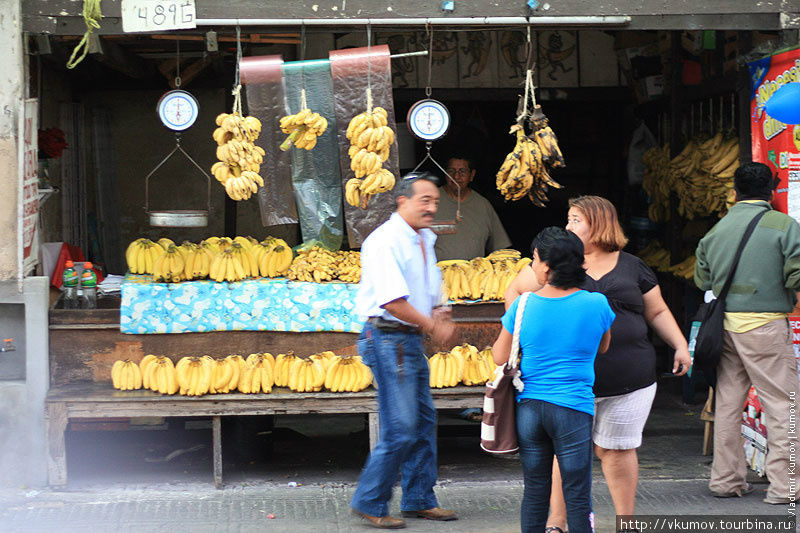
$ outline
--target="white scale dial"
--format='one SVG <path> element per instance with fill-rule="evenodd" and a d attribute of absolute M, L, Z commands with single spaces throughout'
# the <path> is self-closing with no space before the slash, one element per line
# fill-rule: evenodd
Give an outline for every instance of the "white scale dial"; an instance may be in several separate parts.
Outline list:
<path fill-rule="evenodd" d="M 166 127 L 174 131 L 182 131 L 187 129 L 193 125 L 197 118 L 199 113 L 199 108 L 197 100 L 188 92 L 181 90 L 172 90 L 163 95 L 159 101 L 157 107 L 159 118 Z"/>
<path fill-rule="evenodd" d="M 425 141 L 431 141 L 438 140 L 446 134 L 449 128 L 450 122 L 450 116 L 448 110 L 441 102 L 431 99 L 424 99 L 413 104 L 408 114 L 408 125 L 412 134 L 419 139 Z"/>

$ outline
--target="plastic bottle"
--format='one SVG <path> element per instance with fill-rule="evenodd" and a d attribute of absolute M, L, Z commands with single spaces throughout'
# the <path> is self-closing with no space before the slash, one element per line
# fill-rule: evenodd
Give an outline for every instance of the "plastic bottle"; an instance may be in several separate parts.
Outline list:
<path fill-rule="evenodd" d="M 75 270 L 73 261 L 69 260 L 65 262 L 65 267 L 62 278 L 63 304 L 63 309 L 75 309 L 79 307 L 78 291 L 79 277 L 76 270 Z"/>
<path fill-rule="evenodd" d="M 97 278 L 92 268 L 92 262 L 84 262 L 84 269 L 80 280 L 82 292 L 82 307 L 86 309 L 95 309 L 97 306 L 97 299 L 96 294 Z"/>

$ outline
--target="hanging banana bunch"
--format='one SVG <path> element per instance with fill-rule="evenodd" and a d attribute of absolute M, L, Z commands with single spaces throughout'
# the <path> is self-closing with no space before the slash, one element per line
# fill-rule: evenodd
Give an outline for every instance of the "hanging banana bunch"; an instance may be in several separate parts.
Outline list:
<path fill-rule="evenodd" d="M 351 144 L 348 152 L 351 159 L 351 169 L 356 175 L 345 183 L 345 198 L 348 204 L 365 209 L 371 196 L 392 190 L 395 184 L 395 177 L 389 170 L 381 168 L 383 164 L 389 157 L 391 147 L 395 139 L 395 133 L 388 125 L 388 113 L 383 107 L 375 107 L 370 110 L 360 113 L 351 119 L 346 132 L 346 137 L 350 140 Z"/>
<path fill-rule="evenodd" d="M 327 120 L 319 114 L 312 111 L 306 107 L 296 114 L 284 116 L 280 120 L 280 126 L 282 131 L 288 135 L 285 141 L 280 145 L 280 149 L 284 151 L 288 150 L 293 143 L 296 148 L 311 150 L 316 146 L 317 140 L 327 129 Z"/>
<path fill-rule="evenodd" d="M 509 133 L 516 135 L 516 144 L 513 151 L 507 155 L 496 176 L 496 185 L 506 200 L 519 200 L 527 194 L 533 204 L 543 208 L 548 200 L 547 194 L 547 187 L 560 188 L 563 187 L 550 177 L 544 160 L 561 161 L 563 167 L 563 158 L 560 159 L 560 152 L 545 152 L 543 148 L 544 140 L 540 143 L 538 133 L 534 132 L 533 137 L 525 135 L 523 125 L 515 124 L 511 128 Z M 548 147 L 557 149 L 557 144 L 553 143 Z"/>
<path fill-rule="evenodd" d="M 243 117 L 239 112 L 230 114 L 224 113 L 217 116 L 216 123 L 218 127 L 213 133 L 212 137 L 217 143 L 216 155 L 220 161 L 211 166 L 211 171 L 214 176 L 224 187 L 228 196 L 237 201 L 249 199 L 264 183 L 263 179 L 259 174 L 265 151 L 260 147 L 254 144 L 260 133 L 262 127 L 260 122 L 257 118 L 250 116 Z"/>

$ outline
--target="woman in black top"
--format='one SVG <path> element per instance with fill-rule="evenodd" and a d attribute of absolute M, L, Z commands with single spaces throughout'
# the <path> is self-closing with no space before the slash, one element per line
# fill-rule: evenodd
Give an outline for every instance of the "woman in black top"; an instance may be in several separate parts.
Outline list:
<path fill-rule="evenodd" d="M 593 437 L 597 456 L 601 459 L 603 471 L 618 515 L 633 515 L 638 474 L 638 461 L 636 449 L 641 443 L 641 435 L 655 392 L 656 370 L 656 354 L 647 337 L 648 324 L 675 351 L 673 373 L 679 376 L 687 372 L 691 363 L 687 342 L 665 302 L 653 271 L 637 257 L 621 251 L 627 242 L 618 220 L 615 207 L 608 200 L 595 196 L 583 196 L 569 200 L 567 229 L 578 235 L 584 243 L 587 280 L 582 288 L 604 293 L 617 317 L 611 327 L 611 345 L 610 350 L 595 360 L 595 382 L 596 410 Z M 547 532 L 562 532 L 566 524 L 566 513 L 557 465 L 555 465 Z M 520 293 L 538 289 L 536 280 L 530 268 L 524 268 L 509 287 L 505 295 L 506 306 L 510 305 Z"/>

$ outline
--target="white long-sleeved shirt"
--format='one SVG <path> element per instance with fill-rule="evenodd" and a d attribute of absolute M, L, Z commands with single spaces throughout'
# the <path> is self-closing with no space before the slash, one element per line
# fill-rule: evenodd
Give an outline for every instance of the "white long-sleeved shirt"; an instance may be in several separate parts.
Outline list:
<path fill-rule="evenodd" d="M 361 253 L 362 274 L 356 299 L 356 309 L 362 318 L 378 316 L 388 320 L 401 321 L 383 309 L 382 306 L 399 298 L 405 298 L 417 311 L 429 317 L 433 308 L 440 303 L 442 277 L 440 269 L 436 265 L 434 246 L 437 237 L 430 229 L 424 228 L 418 234 L 398 213 L 393 213 L 387 221 L 372 232 L 362 244 Z M 420 241 L 424 244 L 425 253 L 424 260 Z"/>

